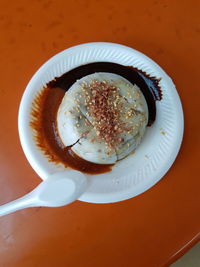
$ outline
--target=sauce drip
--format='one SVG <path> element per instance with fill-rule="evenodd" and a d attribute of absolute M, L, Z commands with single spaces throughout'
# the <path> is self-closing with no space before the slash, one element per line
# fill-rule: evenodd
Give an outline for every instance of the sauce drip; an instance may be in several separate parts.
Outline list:
<path fill-rule="evenodd" d="M 97 72 L 105 72 L 114 73 L 120 75 L 128 80 L 133 84 L 137 84 L 141 90 L 147 102 L 149 113 L 148 127 L 155 121 L 156 115 L 156 107 L 155 100 L 162 100 L 162 94 L 159 85 L 159 80 L 153 77 L 150 77 L 145 73 L 130 66 L 124 66 L 119 64 L 106 62 L 99 62 L 97 63 L 92 63 L 80 66 L 64 74 L 60 77 L 57 77 L 48 83 L 39 93 L 34 100 L 31 113 L 32 119 L 30 125 L 35 131 L 35 140 L 37 145 L 49 159 L 48 160 L 57 164 L 62 163 L 65 167 L 69 167 L 89 174 L 97 174 L 111 171 L 113 164 L 97 164 L 89 162 L 77 156 L 71 149 L 71 147 L 65 147 L 62 142 L 58 134 L 57 127 L 57 111 L 66 91 L 79 79 L 87 75 Z"/>

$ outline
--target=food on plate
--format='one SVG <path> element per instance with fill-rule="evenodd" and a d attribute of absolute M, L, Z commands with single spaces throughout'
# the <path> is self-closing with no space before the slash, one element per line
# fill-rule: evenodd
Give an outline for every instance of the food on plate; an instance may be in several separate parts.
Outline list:
<path fill-rule="evenodd" d="M 76 81 L 66 92 L 59 107 L 57 114 L 57 130 L 64 146 L 69 147 L 70 145 L 72 151 L 81 158 L 94 163 L 103 164 L 111 164 L 125 157 L 135 150 L 140 143 L 144 135 L 148 121 L 148 109 L 146 101 L 139 87 L 135 84 L 133 84 L 121 76 L 116 74 L 103 72 L 97 72 L 86 76 Z"/>
<path fill-rule="evenodd" d="M 137 149 L 145 134 L 146 128 L 151 126 L 154 122 L 156 118 L 156 101 L 162 100 L 162 93 L 158 78 L 149 76 L 147 73 L 132 66 L 126 66 L 111 62 L 92 62 L 69 70 L 58 77 L 55 77 L 46 84 L 39 92 L 34 99 L 31 111 L 31 118 L 30 125 L 34 132 L 34 138 L 38 147 L 44 154 L 50 162 L 84 172 L 90 174 L 98 174 L 108 172 L 112 170 L 113 165 L 130 154 Z"/>

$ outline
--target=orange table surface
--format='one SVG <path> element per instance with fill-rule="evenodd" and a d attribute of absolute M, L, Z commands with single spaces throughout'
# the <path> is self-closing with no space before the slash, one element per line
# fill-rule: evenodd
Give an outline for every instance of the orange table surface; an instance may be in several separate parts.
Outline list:
<path fill-rule="evenodd" d="M 200 91 L 199 87 L 200 41 L 200 1 L 168 0 L 157 1 L 109 0 L 94 1 L 90 0 L 58 1 L 26 0 L 10 1 L 0 0 L 0 52 L 1 56 L 0 73 L 1 77 L 0 88 L 0 148 L 0 204 L 10 201 L 30 191 L 41 181 L 29 165 L 24 155 L 19 141 L 17 125 L 18 110 L 21 97 L 28 82 L 37 69 L 50 57 L 63 50 L 76 44 L 94 41 L 104 41 L 120 43 L 134 48 L 146 54 L 158 63 L 172 78 L 176 85 L 183 104 L 185 119 L 185 131 L 183 143 L 179 154 L 173 166 L 161 181 L 145 193 L 126 201 L 112 204 L 91 204 L 77 201 L 71 205 L 59 208 L 33 208 L 20 211 L 0 218 L 0 267 L 18 266 L 22 267 L 37 266 L 99 267 L 106 266 L 122 267 L 126 266 L 145 267 L 155 267 L 166 266 L 182 254 L 192 245 L 199 240 L 200 224 L 200 170 L 199 155 L 200 143 L 199 132 L 200 128 L 199 109 Z"/>

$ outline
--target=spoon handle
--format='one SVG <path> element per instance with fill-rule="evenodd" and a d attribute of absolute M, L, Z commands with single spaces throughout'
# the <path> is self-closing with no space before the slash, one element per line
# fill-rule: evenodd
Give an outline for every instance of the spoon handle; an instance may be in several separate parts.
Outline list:
<path fill-rule="evenodd" d="M 81 173 L 76 171 L 70 171 L 64 172 L 60 172 L 50 175 L 47 179 L 43 181 L 34 189 L 30 192 L 24 196 L 20 198 L 6 204 L 0 206 L 0 216 L 2 216 L 18 210 L 30 207 L 44 206 L 49 207 L 58 207 L 66 205 L 78 199 L 83 193 L 86 189 L 87 184 L 87 180 L 85 176 Z"/>
<path fill-rule="evenodd" d="M 0 216 L 3 216 L 16 211 L 22 209 L 29 207 L 32 207 L 37 206 L 36 198 L 30 193 L 29 193 L 24 196 L 8 203 L 0 206 Z"/>

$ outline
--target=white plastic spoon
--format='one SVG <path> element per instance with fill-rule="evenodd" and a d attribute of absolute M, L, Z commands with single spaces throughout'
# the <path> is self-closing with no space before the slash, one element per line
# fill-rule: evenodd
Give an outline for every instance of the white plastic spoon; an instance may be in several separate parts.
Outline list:
<path fill-rule="evenodd" d="M 22 197 L 18 199 L 8 203 L 0 206 L 0 216 L 2 216 L 16 211 L 22 209 L 30 207 L 46 206 L 47 207 L 56 207 L 63 206 L 77 200 L 80 196 L 86 189 L 87 181 L 86 177 L 81 173 L 77 171 L 68 171 L 64 172 L 59 172 L 51 175 L 44 181 L 39 184 L 34 190 Z"/>

